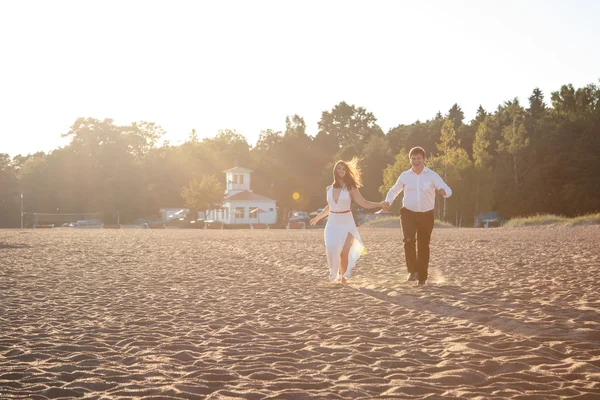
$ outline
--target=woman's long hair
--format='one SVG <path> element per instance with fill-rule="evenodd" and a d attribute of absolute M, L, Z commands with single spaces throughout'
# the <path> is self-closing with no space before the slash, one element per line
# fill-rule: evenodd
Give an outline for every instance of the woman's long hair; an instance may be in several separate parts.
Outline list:
<path fill-rule="evenodd" d="M 333 170 L 333 178 L 334 180 L 332 184 L 333 188 L 339 188 L 344 185 L 350 190 L 356 188 L 360 188 L 362 185 L 361 176 L 361 172 L 358 164 L 361 160 L 355 156 L 351 161 L 345 161 L 341 160 L 335 163 Z M 336 174 L 336 170 L 339 164 L 345 166 L 346 173 L 343 180 Z"/>

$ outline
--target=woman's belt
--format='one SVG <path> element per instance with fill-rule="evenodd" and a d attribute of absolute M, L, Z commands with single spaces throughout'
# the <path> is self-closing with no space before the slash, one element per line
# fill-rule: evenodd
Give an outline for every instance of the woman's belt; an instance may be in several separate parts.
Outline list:
<path fill-rule="evenodd" d="M 331 211 L 330 209 L 330 213 L 337 214 L 342 214 L 346 213 L 351 212 L 351 210 L 339 211 L 341 212 Z"/>

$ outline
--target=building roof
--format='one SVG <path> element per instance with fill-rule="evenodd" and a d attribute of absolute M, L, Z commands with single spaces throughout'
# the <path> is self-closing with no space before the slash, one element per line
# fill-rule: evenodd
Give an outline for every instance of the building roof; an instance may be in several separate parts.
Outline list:
<path fill-rule="evenodd" d="M 253 172 L 252 170 L 245 168 L 237 166 L 227 170 L 222 171 L 225 173 L 231 172 L 232 173 L 249 173 Z"/>
<path fill-rule="evenodd" d="M 252 192 L 247 190 L 245 190 L 224 199 L 224 202 L 239 201 L 276 201 L 274 200 L 266 197 Z"/>

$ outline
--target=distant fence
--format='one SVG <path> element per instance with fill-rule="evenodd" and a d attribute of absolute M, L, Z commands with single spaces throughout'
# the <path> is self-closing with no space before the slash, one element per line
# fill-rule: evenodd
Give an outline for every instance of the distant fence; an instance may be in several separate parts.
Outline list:
<path fill-rule="evenodd" d="M 212 222 L 203 224 L 185 225 L 176 225 L 161 223 L 127 224 L 105 224 L 87 225 L 53 224 L 34 224 L 31 228 L 38 229 L 50 229 L 54 228 L 61 229 L 146 229 L 193 229 L 216 230 L 230 230 L 235 229 L 264 230 L 275 229 L 298 230 L 303 230 L 309 228 L 305 222 L 293 221 L 285 225 L 255 224 L 244 224 L 226 225 L 220 222 Z"/>

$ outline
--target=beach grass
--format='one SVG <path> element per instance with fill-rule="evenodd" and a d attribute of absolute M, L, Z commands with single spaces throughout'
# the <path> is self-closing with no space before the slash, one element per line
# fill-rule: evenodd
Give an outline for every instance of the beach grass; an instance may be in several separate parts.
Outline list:
<path fill-rule="evenodd" d="M 369 221 L 365 222 L 360 226 L 367 227 L 400 227 L 400 217 L 394 216 L 384 217 Z M 453 228 L 454 226 L 450 223 L 439 220 L 436 219 L 434 223 L 434 227 L 439 228 Z"/>
<path fill-rule="evenodd" d="M 565 216 L 549 214 L 538 214 L 532 216 L 513 218 L 502 226 L 509 227 L 542 226 L 547 225 L 561 225 L 570 226 L 591 225 L 600 224 L 600 213 L 596 213 L 594 214 L 589 214 L 572 218 L 565 217 Z"/>

